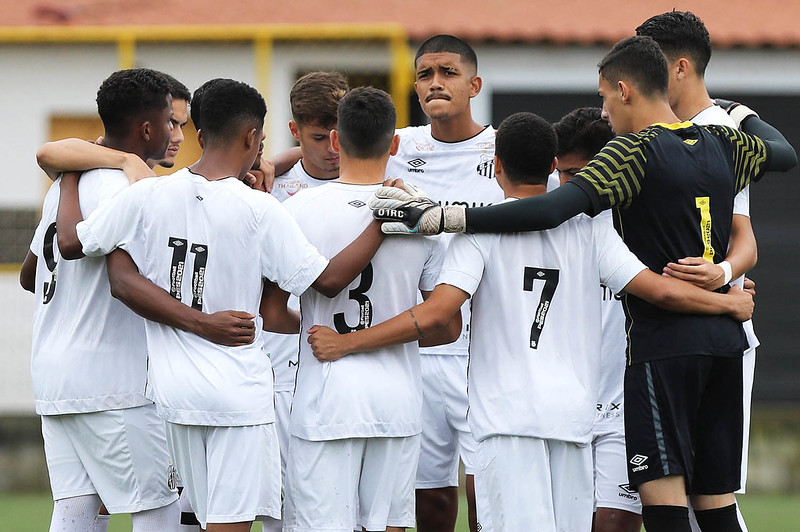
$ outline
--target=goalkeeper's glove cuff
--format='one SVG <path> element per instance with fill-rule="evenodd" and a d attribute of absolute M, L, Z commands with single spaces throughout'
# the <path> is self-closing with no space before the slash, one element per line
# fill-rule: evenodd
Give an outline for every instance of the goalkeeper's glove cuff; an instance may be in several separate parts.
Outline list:
<path fill-rule="evenodd" d="M 442 223 L 444 232 L 449 233 L 462 233 L 466 231 L 466 207 L 462 205 L 452 205 L 442 208 L 442 214 L 443 218 Z"/>

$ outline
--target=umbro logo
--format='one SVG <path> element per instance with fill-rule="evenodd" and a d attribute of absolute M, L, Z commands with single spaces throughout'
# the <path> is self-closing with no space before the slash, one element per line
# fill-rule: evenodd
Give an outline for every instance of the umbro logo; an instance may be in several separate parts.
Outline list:
<path fill-rule="evenodd" d="M 198 195 L 196 195 L 196 199 L 200 200 L 198 201 L 203 201 L 204 198 L 202 196 Z"/>
<path fill-rule="evenodd" d="M 617 486 L 624 491 L 630 494 L 636 493 L 636 491 L 631 488 L 629 484 L 622 484 Z"/>
<path fill-rule="evenodd" d="M 185 245 L 185 242 L 181 240 L 177 240 L 177 239 L 172 241 L 172 246 L 175 247 L 179 247 Z"/>
<path fill-rule="evenodd" d="M 416 158 L 411 160 L 407 161 L 408 165 L 412 167 L 408 169 L 409 172 L 420 173 L 424 173 L 424 170 L 419 168 L 427 163 L 422 158 Z"/>
<path fill-rule="evenodd" d="M 365 206 L 367 204 L 366 203 L 360 200 L 354 200 L 349 202 L 348 203 L 348 204 L 356 208 L 360 208 Z"/>
<path fill-rule="evenodd" d="M 634 466 L 630 471 L 635 472 L 648 469 L 649 465 L 643 463 L 648 460 L 648 457 L 641 455 L 637 454 L 633 456 L 629 462 Z"/>

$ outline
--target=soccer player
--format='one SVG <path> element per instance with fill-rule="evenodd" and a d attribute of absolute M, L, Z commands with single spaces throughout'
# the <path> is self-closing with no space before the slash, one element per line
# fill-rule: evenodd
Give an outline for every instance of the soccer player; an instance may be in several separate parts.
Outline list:
<path fill-rule="evenodd" d="M 608 221 L 579 216 L 547 232 L 497 235 L 460 235 L 452 240 L 436 289 L 426 302 L 375 328 L 342 335 L 318 326 L 310 339 L 316 356 L 323 361 L 386 344 L 416 340 L 450 318 L 471 295 L 473 308 L 469 366 L 469 422 L 478 442 L 477 488 L 490 494 L 490 520 L 498 530 L 590 530 L 592 515 L 592 431 L 598 387 L 601 306 L 598 285 L 601 281 L 616 292 L 629 291 L 670 309 L 688 312 L 728 312 L 745 319 L 752 310 L 751 297 L 737 290 L 734 297 L 713 293 L 651 272 L 627 249 Z M 556 135 L 549 123 L 531 113 L 518 113 L 505 120 L 497 130 L 495 174 L 508 200 L 545 194 L 547 178 L 555 166 Z"/>
<path fill-rule="evenodd" d="M 659 44 L 667 59 L 669 74 L 669 95 L 670 105 L 678 118 L 698 124 L 716 124 L 735 127 L 733 120 L 722 108 L 714 104 L 710 98 L 705 83 L 704 74 L 712 53 L 709 34 L 703 22 L 691 12 L 671 11 L 650 18 L 636 29 L 637 34 L 651 37 Z M 664 272 L 709 289 L 716 289 L 734 278 L 733 282 L 740 286 L 744 285 L 744 273 L 755 265 L 757 257 L 757 249 L 749 215 L 749 185 L 735 197 L 729 249 L 725 261 L 715 264 L 700 257 L 689 257 L 666 265 Z M 743 325 L 748 344 L 743 357 L 744 392 L 743 403 L 744 410 L 741 485 L 737 493 L 744 493 L 746 485 L 751 403 L 755 366 L 755 350 L 759 343 L 754 331 L 752 321 L 748 320 Z M 745 521 L 739 516 L 743 528 Z"/>
<path fill-rule="evenodd" d="M 787 170 L 797 165 L 796 153 L 780 134 L 743 105 L 731 110 L 741 127 L 759 137 L 748 136 L 723 126 L 697 126 L 679 123 L 667 98 L 668 78 L 666 60 L 657 44 L 648 37 L 634 37 L 619 42 L 600 63 L 599 93 L 604 101 L 604 113 L 621 136 L 610 143 L 569 183 L 543 197 L 500 206 L 469 210 L 456 206 L 442 207 L 410 198 L 395 190 L 380 191 L 382 196 L 404 196 L 408 203 L 385 201 L 382 205 L 409 219 L 409 225 L 386 225 L 386 230 L 433 232 L 441 227 L 449 231 L 499 230 L 504 231 L 535 230 L 551 227 L 580 212 L 596 213 L 617 206 L 618 229 L 631 249 L 650 268 L 659 272 L 676 257 L 703 255 L 719 259 L 727 249 L 734 195 L 751 181 L 759 178 L 768 170 Z M 741 326 L 722 317 L 693 317 L 658 311 L 642 301 L 626 295 L 626 312 L 630 321 L 628 357 L 625 380 L 626 436 L 630 484 L 637 486 L 642 499 L 644 526 L 650 530 L 690 530 L 685 496 L 690 493 L 697 508 L 714 509 L 730 529 L 738 530 L 733 493 L 740 485 L 742 413 L 741 404 L 741 356 L 746 344 Z M 694 388 L 685 387 L 690 378 L 699 384 Z"/>
<path fill-rule="evenodd" d="M 623 381 L 626 357 L 625 317 L 618 295 L 605 285 L 601 285 L 602 315 L 602 337 L 599 349 L 600 360 L 599 373 L 599 392 L 592 439 L 595 513 L 592 528 L 595 532 L 606 532 L 615 531 L 638 532 L 641 528 L 641 504 L 637 493 L 628 486 L 623 422 L 624 416 Z M 585 107 L 573 110 L 553 125 L 558 139 L 557 168 L 560 184 L 566 183 L 581 169 L 615 136 L 609 123 L 601 117 L 602 109 Z M 599 215 L 613 225 L 610 210 Z"/>
<path fill-rule="evenodd" d="M 172 296 L 196 309 L 211 312 L 219 308 L 243 308 L 252 319 L 260 299 L 263 276 L 298 294 L 312 284 L 329 297 L 335 295 L 361 271 L 381 241 L 380 232 L 370 225 L 348 255 L 343 253 L 329 262 L 317 253 L 275 199 L 240 184 L 255 159 L 263 142 L 264 101 L 255 89 L 233 80 L 220 80 L 206 91 L 202 105 L 204 140 L 203 157 L 190 168 L 157 180 L 144 180 L 123 191 L 76 228 L 84 253 L 104 254 L 119 246 L 132 253 L 144 276 Z M 277 442 L 273 424 L 272 377 L 269 361 L 262 355 L 260 335 L 233 348 L 217 345 L 180 330 L 180 318 L 160 319 L 164 323 L 178 322 L 174 327 L 146 321 L 152 390 L 160 414 L 167 422 L 167 438 L 189 498 L 201 524 L 209 530 L 248 530 L 253 518 L 280 517 L 280 469 Z M 82 215 L 75 209 L 76 185 L 71 181 L 62 196 L 59 211 L 59 226 L 73 228 Z M 150 317 L 163 309 L 153 307 L 147 293 L 129 288 L 120 299 Z M 270 328 L 280 331 L 300 325 L 285 312 L 264 317 Z"/>
<path fill-rule="evenodd" d="M 473 49 L 463 41 L 451 35 L 436 35 L 425 41 L 417 51 L 414 65 L 416 74 L 415 89 L 422 109 L 430 119 L 429 125 L 398 130 L 401 139 L 398 154 L 390 158 L 386 174 L 419 186 L 442 205 L 457 204 L 479 206 L 501 201 L 503 195 L 494 178 L 493 166 L 494 148 L 494 128 L 476 123 L 472 117 L 470 101 L 481 91 L 482 81 L 477 74 L 477 58 Z M 476 532 L 477 522 L 473 484 L 475 443 L 466 420 L 467 408 L 466 368 L 469 339 L 469 304 L 462 309 L 463 332 L 455 343 L 421 350 L 423 389 L 423 428 L 419 467 L 417 475 L 417 526 L 420 531 L 454 531 L 458 508 L 458 469 L 460 456 L 465 468 L 470 530 Z M 484 532 L 492 530 L 485 520 L 480 525 Z"/>
<path fill-rule="evenodd" d="M 183 130 L 188 122 L 188 107 L 192 97 L 186 86 L 172 76 L 161 73 L 167 80 L 172 101 L 172 130 L 169 146 L 163 159 L 142 161 L 138 155 L 112 149 L 105 143 L 100 145 L 73 138 L 45 143 L 37 152 L 37 163 L 54 181 L 62 172 L 91 170 L 97 168 L 111 168 L 123 170 L 132 182 L 145 177 L 153 176 L 152 168 L 157 165 L 167 168 L 172 168 L 179 149 L 184 140 Z"/>
<path fill-rule="evenodd" d="M 378 350 L 332 364 L 315 361 L 306 339 L 313 324 L 324 324 L 343 331 L 364 329 L 416 304 L 418 291 L 432 291 L 443 258 L 444 246 L 438 238 L 413 241 L 394 238 L 386 240 L 348 292 L 331 299 L 312 289 L 301 295 L 302 332 L 294 399 L 291 412 L 284 531 L 318 530 L 350 531 L 359 526 L 368 531 L 399 530 L 414 526 L 414 481 L 418 457 L 422 395 L 418 348 L 416 344 Z M 332 255 L 350 243 L 372 220 L 367 203 L 383 181 L 389 155 L 396 152 L 399 139 L 395 134 L 396 114 L 389 94 L 369 86 L 351 90 L 339 103 L 337 128 L 331 132 L 332 146 L 340 155 L 340 178 L 335 182 L 301 191 L 284 202 L 310 241 L 325 255 Z M 455 319 L 443 340 L 452 341 L 461 331 L 461 322 Z"/>
<path fill-rule="evenodd" d="M 290 132 L 299 144 L 303 157 L 287 172 L 276 177 L 273 185 L 272 196 L 282 202 L 301 190 L 321 185 L 339 177 L 339 154 L 333 150 L 330 132 L 336 127 L 338 103 L 349 89 L 346 79 L 340 73 L 328 72 L 313 72 L 300 77 L 292 87 L 290 98 L 293 120 L 289 122 Z M 281 452 L 282 479 L 286 482 L 286 459 L 289 441 L 289 421 L 298 360 L 299 335 L 264 333 L 264 349 L 269 355 L 275 377 L 275 417 Z M 299 300 L 293 296 L 289 301 L 291 308 L 299 310 Z M 275 522 L 276 530 L 280 530 L 280 522 Z"/>
<path fill-rule="evenodd" d="M 37 413 L 41 414 L 46 456 L 54 500 L 51 530 L 84 531 L 94 527 L 102 503 L 112 513 L 131 513 L 134 530 L 178 530 L 178 508 L 163 425 L 147 395 L 147 352 L 144 346 L 144 322 L 110 295 L 104 259 L 88 258 L 72 262 L 61 260 L 57 245 L 56 217 L 61 180 L 57 180 L 48 191 L 43 207 L 43 215 L 22 268 L 21 279 L 23 286 L 37 294 L 34 321 L 32 367 Z M 160 73 L 144 68 L 116 72 L 103 82 L 97 94 L 97 107 L 104 125 L 106 145 L 140 160 L 163 158 L 171 137 L 171 104 L 169 81 Z M 88 171 L 81 183 L 82 209 L 88 214 L 129 183 L 124 174 L 116 170 Z"/>

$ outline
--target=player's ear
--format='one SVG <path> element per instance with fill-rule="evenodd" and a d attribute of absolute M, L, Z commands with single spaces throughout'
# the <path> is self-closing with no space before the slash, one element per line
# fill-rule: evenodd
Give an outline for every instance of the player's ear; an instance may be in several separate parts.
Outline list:
<path fill-rule="evenodd" d="M 619 97 L 622 103 L 625 104 L 630 103 L 631 91 L 631 86 L 626 82 L 622 80 L 619 80 L 617 86 L 618 84 Z"/>
<path fill-rule="evenodd" d="M 548 175 L 553 173 L 556 169 L 558 164 L 558 160 L 555 156 L 552 162 L 550 170 Z"/>
<path fill-rule="evenodd" d="M 496 177 L 498 176 L 502 176 L 504 173 L 503 167 L 501 161 L 497 155 L 495 155 L 494 158 L 494 172 Z"/>
<path fill-rule="evenodd" d="M 288 124 L 292 137 L 298 142 L 300 141 L 300 128 L 298 124 L 294 121 L 290 120 Z"/>
<path fill-rule="evenodd" d="M 201 150 L 204 149 L 204 142 L 202 128 L 201 130 L 197 130 L 197 133 L 196 133 L 199 146 L 200 146 Z"/>
<path fill-rule="evenodd" d="M 261 141 L 261 137 L 258 128 L 253 128 L 248 130 L 245 138 L 245 147 L 248 151 L 255 145 L 259 144 Z"/>
<path fill-rule="evenodd" d="M 337 153 L 340 153 L 340 138 L 337 130 L 333 128 L 330 132 L 330 136 L 331 146 L 332 150 Z"/>
<path fill-rule="evenodd" d="M 684 57 L 681 57 L 671 65 L 671 69 L 676 79 L 680 79 L 684 78 L 689 75 L 691 69 L 691 65 L 688 59 Z"/>
<path fill-rule="evenodd" d="M 482 77 L 475 75 L 470 80 L 470 87 L 471 85 L 470 96 L 471 98 L 475 97 L 480 93 L 482 86 Z"/>
<path fill-rule="evenodd" d="M 390 148 L 389 153 L 389 154 L 393 156 L 397 154 L 399 150 L 400 136 L 396 134 L 393 137 Z"/>
<path fill-rule="evenodd" d="M 142 138 L 146 141 L 150 141 L 151 131 L 151 123 L 148 121 L 144 121 L 140 123 L 140 124 L 138 129 Z"/>

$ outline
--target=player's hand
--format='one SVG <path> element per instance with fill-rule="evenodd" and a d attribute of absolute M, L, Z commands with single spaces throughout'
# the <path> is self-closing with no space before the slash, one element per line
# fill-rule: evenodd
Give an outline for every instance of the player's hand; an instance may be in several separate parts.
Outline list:
<path fill-rule="evenodd" d="M 256 190 L 259 190 L 263 192 L 271 193 L 275 176 L 275 170 L 273 164 L 262 156 L 257 167 L 254 166 L 246 175 L 243 181 L 245 184 Z"/>
<path fill-rule="evenodd" d="M 307 331 L 309 335 L 307 342 L 311 345 L 313 354 L 318 361 L 323 362 L 330 362 L 338 360 L 347 354 L 343 349 L 342 335 L 325 326 L 314 325 Z"/>
<path fill-rule="evenodd" d="M 251 344 L 255 337 L 255 316 L 247 312 L 230 310 L 209 314 L 205 314 L 200 325 L 195 333 L 213 343 L 228 346 L 241 346 Z"/>
<path fill-rule="evenodd" d="M 130 154 L 125 157 L 125 161 L 122 165 L 121 169 L 125 174 L 128 179 L 130 184 L 132 184 L 142 179 L 153 177 L 156 175 L 152 169 L 147 165 L 147 163 L 138 156 Z"/>
<path fill-rule="evenodd" d="M 714 104 L 723 108 L 726 112 L 734 121 L 737 128 L 738 129 L 743 121 L 750 116 L 754 116 L 758 117 L 757 113 L 748 107 L 738 102 L 719 98 L 714 100 Z"/>
<path fill-rule="evenodd" d="M 465 216 L 465 208 L 461 206 L 448 206 L 443 208 L 431 200 L 418 188 L 408 184 L 404 184 L 404 188 L 388 187 L 379 188 L 374 199 L 370 203 L 375 218 L 382 222 L 382 231 L 386 234 L 407 234 L 434 235 L 443 232 L 462 232 L 466 229 Z"/>
<path fill-rule="evenodd" d="M 715 290 L 723 286 L 725 272 L 721 267 L 706 260 L 701 257 L 688 257 L 679 260 L 677 263 L 670 262 L 663 269 L 663 274 L 669 276 L 689 282 L 701 288 L 709 290 Z"/>
<path fill-rule="evenodd" d="M 754 302 L 751 294 L 743 290 L 737 285 L 732 285 L 726 296 L 727 297 L 731 298 L 732 310 L 727 314 L 738 321 L 743 322 L 752 318 L 754 307 Z"/>
<path fill-rule="evenodd" d="M 743 286 L 744 291 L 748 293 L 753 297 L 755 297 L 756 293 L 756 292 L 755 288 L 756 284 L 753 280 L 745 276 L 744 279 L 744 288 Z"/>

